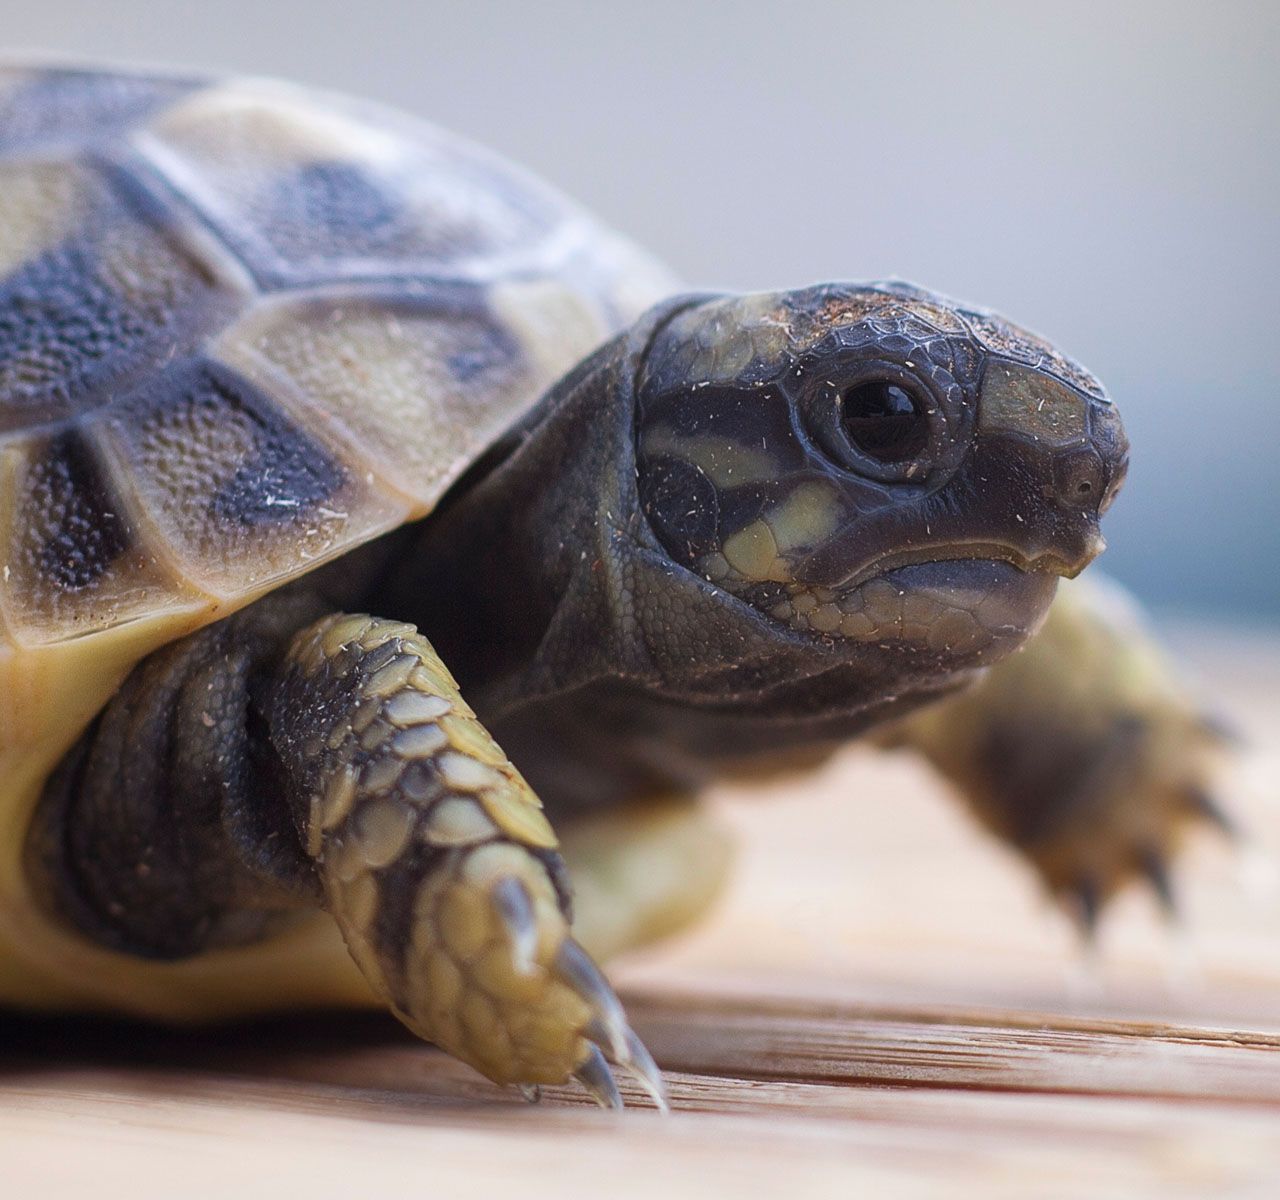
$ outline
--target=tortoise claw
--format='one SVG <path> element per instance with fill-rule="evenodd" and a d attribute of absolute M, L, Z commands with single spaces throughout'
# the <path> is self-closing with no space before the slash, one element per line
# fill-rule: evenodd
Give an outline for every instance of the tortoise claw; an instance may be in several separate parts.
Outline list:
<path fill-rule="evenodd" d="M 1141 855 L 1139 864 L 1142 873 L 1154 892 L 1167 920 L 1175 921 L 1179 914 L 1177 900 L 1170 876 L 1167 863 L 1159 851 L 1152 849 Z"/>
<path fill-rule="evenodd" d="M 540 1104 L 542 1097 L 542 1090 L 539 1084 L 518 1084 L 517 1086 L 520 1093 L 524 1100 L 530 1104 Z"/>
<path fill-rule="evenodd" d="M 607 1064 L 612 1063 L 627 1069 L 664 1113 L 670 1110 L 660 1071 L 648 1050 L 629 1026 L 622 1006 L 609 984 L 593 961 L 576 941 L 570 938 L 563 943 L 557 955 L 553 968 L 558 978 L 591 1007 L 593 1013 L 583 1029 L 583 1034 L 592 1045 L 592 1053 L 574 1076 L 600 1101 L 600 1088 L 604 1086 L 602 1072 L 608 1075 L 609 1085 L 616 1094 L 616 1086 Z"/>
<path fill-rule="evenodd" d="M 625 1032 L 625 1054 L 615 1055 L 607 1045 L 607 1036 L 596 1021 L 591 1021 L 584 1032 L 589 1039 L 599 1046 L 608 1062 L 626 1069 L 650 1097 L 661 1112 L 668 1113 L 670 1108 L 665 1086 L 660 1069 L 639 1037 L 628 1027 Z"/>
<path fill-rule="evenodd" d="M 591 1095 L 599 1106 L 606 1109 L 623 1109 L 623 1101 L 612 1072 L 599 1047 L 592 1042 L 587 1057 L 573 1075 Z"/>
<path fill-rule="evenodd" d="M 628 1058 L 624 1063 L 639 1083 L 649 1095 L 660 1112 L 667 1114 L 670 1110 L 666 1089 L 660 1070 L 648 1050 L 633 1031 L 628 1030 L 627 1035 Z"/>
<path fill-rule="evenodd" d="M 593 1013 L 585 1032 L 588 1037 L 607 1051 L 615 1061 L 625 1061 L 627 1057 L 626 1035 L 629 1031 L 624 1011 L 612 988 L 584 949 L 573 938 L 567 938 L 558 951 L 553 968 L 555 975 L 587 1004 Z"/>

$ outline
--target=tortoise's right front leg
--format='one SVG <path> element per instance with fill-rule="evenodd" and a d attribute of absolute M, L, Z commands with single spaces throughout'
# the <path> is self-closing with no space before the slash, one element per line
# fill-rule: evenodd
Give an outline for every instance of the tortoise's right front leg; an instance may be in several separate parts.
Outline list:
<path fill-rule="evenodd" d="M 607 1107 L 621 1103 L 605 1058 L 632 1068 L 661 1105 L 663 1086 L 653 1061 L 629 1027 L 611 987 L 570 933 L 568 896 L 556 838 L 534 793 L 475 717 L 433 649 L 412 627 L 360 615 L 327 617 L 297 635 L 262 701 L 299 835 L 353 957 L 371 984 L 408 1028 L 467 1062 L 495 1081 L 528 1085 L 578 1078 Z"/>
<path fill-rule="evenodd" d="M 1170 911 L 1174 901 L 1168 868 L 1190 829 L 1206 823 L 1231 832 L 1231 822 L 1213 796 L 1229 741 L 1178 679 L 1165 654 L 1126 597 L 1114 585 L 1087 577 L 1062 583 L 1046 623 L 1022 650 L 996 664 L 977 686 L 908 717 L 883 735 L 886 742 L 913 745 L 956 785 L 982 823 L 1025 855 L 1051 892 L 1067 903 L 1087 932 L 1093 929 L 1101 906 L 1132 880 L 1145 878 Z"/>

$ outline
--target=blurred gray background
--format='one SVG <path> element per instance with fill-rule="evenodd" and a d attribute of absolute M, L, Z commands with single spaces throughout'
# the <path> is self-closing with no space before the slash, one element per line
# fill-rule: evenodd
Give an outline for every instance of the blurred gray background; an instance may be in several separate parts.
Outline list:
<path fill-rule="evenodd" d="M 1154 605 L 1247 621 L 1280 619 L 1280 306 L 1275 295 L 1280 273 L 1280 4 L 1270 3 L 812 3 L 599 2 L 348 0 L 3 0 L 3 38 L 12 47 L 281 75 L 387 100 L 486 142 L 535 169 L 667 258 L 691 283 L 753 289 L 835 278 L 904 277 L 995 308 L 1048 335 L 1099 373 L 1121 404 L 1135 449 L 1129 487 L 1107 521 L 1107 567 Z"/>

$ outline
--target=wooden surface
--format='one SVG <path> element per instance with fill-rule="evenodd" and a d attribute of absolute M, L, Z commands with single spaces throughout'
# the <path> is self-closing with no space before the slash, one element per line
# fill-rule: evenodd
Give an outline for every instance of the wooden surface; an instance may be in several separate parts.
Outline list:
<path fill-rule="evenodd" d="M 4 1020 L 0 1037 L 0 1197 L 452 1197 L 919 1196 L 1280 1196 L 1280 694 L 1280 640 L 1182 633 L 1190 659 L 1255 743 L 1235 777 L 1230 801 L 1252 833 L 1252 851 L 1242 858 L 1206 837 L 1180 866 L 1186 921 L 1176 937 L 1162 927 L 1148 896 L 1126 895 L 1108 915 L 1097 953 L 1085 962 L 1065 921 L 1041 900 L 1021 865 L 977 833 L 916 763 L 852 752 L 818 777 L 761 792 L 716 797 L 743 846 L 735 887 L 712 920 L 682 942 L 613 968 L 638 1029 L 668 1073 L 676 1114 L 665 1120 L 643 1107 L 619 1116 L 594 1110 L 566 1088 L 532 1108 L 374 1016 L 317 1016 L 214 1031 L 164 1032 L 124 1025 Z"/>

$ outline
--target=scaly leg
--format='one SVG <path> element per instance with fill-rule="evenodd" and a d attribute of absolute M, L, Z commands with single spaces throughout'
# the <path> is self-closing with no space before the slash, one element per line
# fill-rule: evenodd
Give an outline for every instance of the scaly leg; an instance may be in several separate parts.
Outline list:
<path fill-rule="evenodd" d="M 263 705 L 302 843 L 317 867 L 327 903 L 358 966 L 397 1016 L 410 1028 L 500 1082 L 534 1085 L 577 1077 L 606 1107 L 621 1104 L 606 1059 L 632 1068 L 660 1105 L 664 1103 L 661 1079 L 608 983 L 570 932 L 568 898 L 557 840 L 535 795 L 478 721 L 428 642 L 410 626 L 359 616 L 327 617 L 296 636 Z"/>
<path fill-rule="evenodd" d="M 920 712 L 890 729 L 885 741 L 917 747 L 957 786 L 983 824 L 1025 854 L 1053 893 L 1072 906 L 1084 927 L 1093 928 L 1100 906 L 1133 877 L 1145 878 L 1168 909 L 1174 905 L 1167 866 L 1187 829 L 1204 820 L 1229 831 L 1229 823 L 1212 795 L 1213 777 L 1226 737 L 1177 680 L 1162 651 L 1144 628 L 1128 597 L 1110 582 L 1087 579 L 1062 584 L 1045 626 L 1022 651 L 996 665 L 976 688 Z"/>

